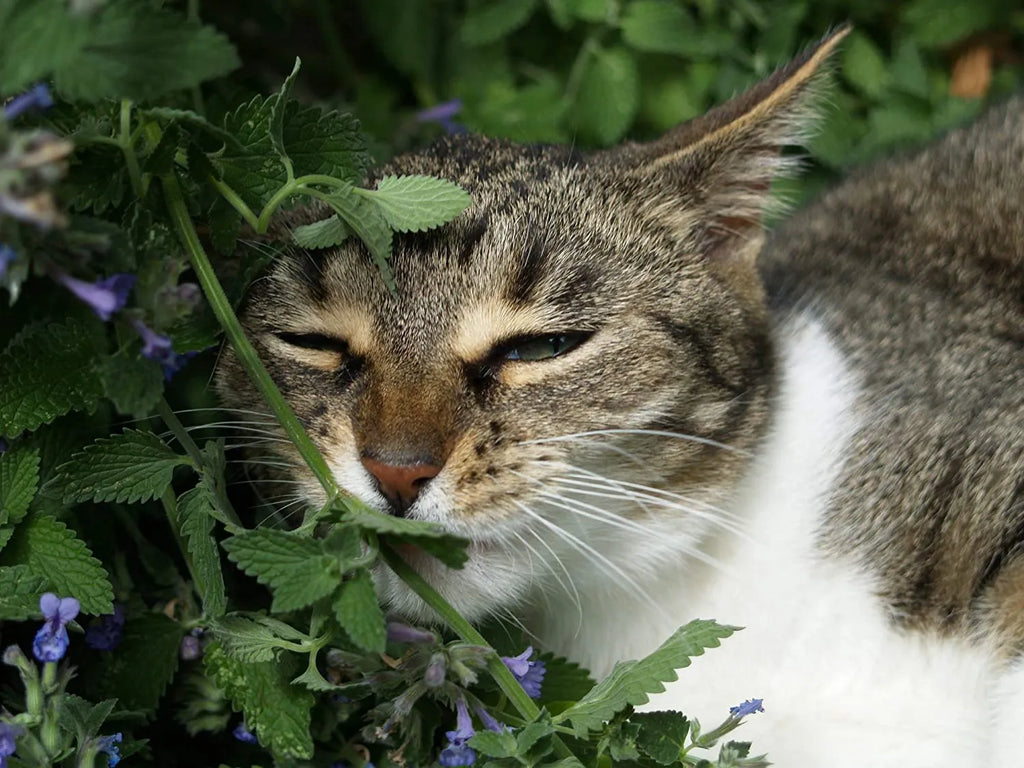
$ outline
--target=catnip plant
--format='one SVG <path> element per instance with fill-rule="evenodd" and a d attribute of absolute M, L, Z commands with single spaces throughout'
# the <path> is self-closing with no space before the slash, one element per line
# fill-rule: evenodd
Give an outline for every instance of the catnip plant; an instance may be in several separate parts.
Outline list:
<path fill-rule="evenodd" d="M 327 248 L 358 237 L 394 289 L 388 262 L 393 232 L 426 231 L 457 217 L 471 200 L 456 184 L 429 177 L 384 177 L 372 188 L 362 186 L 372 161 L 355 117 L 292 99 L 299 61 L 276 93 L 206 107 L 203 95 L 240 63 L 227 37 L 200 21 L 196 2 L 183 11 L 147 1 L 1 0 L 0 275 L 6 306 L 0 326 L 0 607 L 7 684 L 0 693 L 0 767 L 151 765 L 406 766 L 767 765 L 747 744 L 724 738 L 763 706 L 756 698 L 738 705 L 710 731 L 678 712 L 634 712 L 693 659 L 736 631 L 708 620 L 685 625 L 648 658 L 620 664 L 597 684 L 578 666 L 526 646 L 508 627 L 481 632 L 460 616 L 396 552 L 396 544 L 412 543 L 454 569 L 466 562 L 465 543 L 435 525 L 382 515 L 345 494 L 263 367 L 234 313 L 244 291 L 280 247 Z M 281 428 L 323 487 L 328 502 L 278 526 L 236 507 L 229 484 L 231 446 L 213 410 L 187 414 L 171 406 L 191 370 L 221 344 L 231 344 Z M 389 567 L 444 620 L 444 629 L 411 626 L 385 614 L 373 593 L 373 567 Z M 312 202 L 323 206 L 324 220 L 285 232 L 274 226 L 280 211 Z M 453 128 L 457 103 L 421 116 Z"/>

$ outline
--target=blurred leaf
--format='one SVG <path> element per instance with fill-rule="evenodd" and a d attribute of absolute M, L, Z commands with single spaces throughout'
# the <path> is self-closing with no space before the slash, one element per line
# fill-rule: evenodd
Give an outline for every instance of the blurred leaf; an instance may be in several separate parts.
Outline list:
<path fill-rule="evenodd" d="M 101 688 L 103 695 L 118 699 L 119 707 L 150 712 L 156 709 L 163 694 L 178 668 L 180 643 L 184 633 L 184 627 L 160 613 L 148 613 L 127 622 L 121 642 L 114 653 L 105 654 L 101 666 Z"/>
<path fill-rule="evenodd" d="M 892 86 L 908 94 L 927 99 L 930 94 L 930 86 L 924 61 L 916 44 L 913 40 L 906 39 L 898 41 L 890 68 Z"/>
<path fill-rule="evenodd" d="M 564 5 L 567 12 L 580 19 L 591 22 L 603 22 L 607 20 L 609 0 L 564 0 Z"/>
<path fill-rule="evenodd" d="M 635 49 L 650 52 L 687 55 L 693 45 L 687 40 L 701 33 L 694 26 L 693 20 L 680 5 L 659 0 L 638 0 L 625 7 L 621 23 L 622 39 Z"/>
<path fill-rule="evenodd" d="M 639 78 L 634 56 L 628 49 L 619 46 L 611 48 L 597 48 L 591 54 L 577 95 L 573 119 L 581 134 L 600 145 L 609 145 L 620 139 L 631 125 L 639 105 Z"/>
<path fill-rule="evenodd" d="M 888 88 L 889 70 L 884 57 L 875 43 L 861 32 L 854 32 L 844 41 L 840 54 L 842 72 L 845 78 L 853 85 L 871 98 L 877 98 Z"/>
<path fill-rule="evenodd" d="M 97 368 L 105 395 L 114 405 L 120 413 L 139 418 L 149 415 L 164 392 L 165 377 L 160 363 L 146 358 L 137 353 L 131 355 L 122 350 L 114 355 L 103 358 Z"/>
<path fill-rule="evenodd" d="M 537 6 L 538 0 L 489 0 L 470 9 L 464 19 L 461 31 L 462 38 L 467 44 L 478 45 L 493 42 L 515 31 L 527 22 Z"/>
<path fill-rule="evenodd" d="M 902 21 L 909 29 L 910 36 L 916 43 L 925 48 L 934 48 L 946 46 L 964 39 L 977 31 L 988 28 L 997 22 L 997 14 L 1003 3 L 993 3 L 986 0 L 912 0 L 902 8 Z"/>

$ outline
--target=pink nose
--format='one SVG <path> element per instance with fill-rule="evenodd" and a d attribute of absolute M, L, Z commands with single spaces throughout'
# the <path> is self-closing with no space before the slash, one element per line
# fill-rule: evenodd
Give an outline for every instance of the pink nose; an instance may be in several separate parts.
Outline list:
<path fill-rule="evenodd" d="M 399 466 L 388 464 L 369 457 L 362 457 L 361 461 L 363 465 L 376 479 L 381 491 L 388 499 L 398 514 L 403 513 L 414 503 L 422 487 L 441 472 L 443 467 L 427 463 L 419 463 Z"/>

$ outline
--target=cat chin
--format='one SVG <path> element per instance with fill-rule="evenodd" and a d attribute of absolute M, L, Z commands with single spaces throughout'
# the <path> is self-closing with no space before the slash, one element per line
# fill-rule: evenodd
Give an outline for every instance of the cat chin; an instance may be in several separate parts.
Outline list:
<path fill-rule="evenodd" d="M 421 550 L 403 547 L 401 556 L 468 621 L 477 622 L 521 602 L 531 586 L 529 569 L 514 552 L 494 544 L 473 542 L 467 547 L 468 560 L 462 569 L 451 569 Z M 400 616 L 411 622 L 438 624 L 441 620 L 433 610 L 386 566 L 380 564 L 373 573 L 378 595 L 389 612 Z"/>

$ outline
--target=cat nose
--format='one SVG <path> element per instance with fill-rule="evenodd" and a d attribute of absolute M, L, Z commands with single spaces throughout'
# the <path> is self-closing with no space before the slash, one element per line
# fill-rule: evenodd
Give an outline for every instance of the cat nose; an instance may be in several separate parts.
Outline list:
<path fill-rule="evenodd" d="M 364 455 L 360 461 L 376 480 L 381 491 L 390 502 L 396 514 L 402 514 L 414 503 L 422 487 L 441 472 L 442 467 L 431 463 L 417 463 L 405 465 L 394 465 L 382 462 Z"/>

